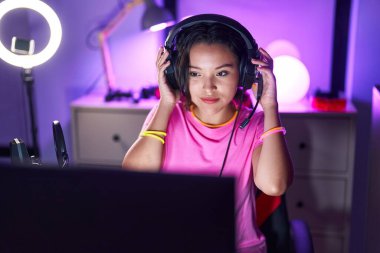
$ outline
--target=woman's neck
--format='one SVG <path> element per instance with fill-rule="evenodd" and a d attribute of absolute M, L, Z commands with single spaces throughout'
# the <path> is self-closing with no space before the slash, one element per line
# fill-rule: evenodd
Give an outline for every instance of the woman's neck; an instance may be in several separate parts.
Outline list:
<path fill-rule="evenodd" d="M 197 106 L 193 105 L 190 106 L 190 110 L 193 116 L 202 124 L 208 127 L 218 127 L 226 125 L 233 121 L 237 115 L 237 111 L 234 105 L 231 103 L 230 105 L 223 110 L 220 111 L 216 113 L 212 113 L 208 114 L 205 112 L 201 112 Z"/>

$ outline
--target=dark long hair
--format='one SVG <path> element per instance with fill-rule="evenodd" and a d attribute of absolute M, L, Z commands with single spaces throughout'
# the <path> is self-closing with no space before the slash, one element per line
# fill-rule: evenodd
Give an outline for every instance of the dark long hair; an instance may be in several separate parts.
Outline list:
<path fill-rule="evenodd" d="M 242 63 L 241 59 L 245 59 L 247 56 L 247 49 L 244 41 L 240 34 L 231 28 L 220 23 L 198 23 L 181 31 L 177 36 L 175 46 L 176 46 L 177 56 L 175 64 L 175 74 L 176 80 L 184 94 L 186 101 L 186 108 L 188 109 L 191 103 L 191 96 L 189 90 L 189 60 L 190 51 L 193 45 L 201 43 L 212 44 L 221 44 L 227 46 L 238 59 L 240 77 L 241 75 Z M 238 97 L 236 93 L 235 98 Z M 240 90 L 239 88 L 237 94 Z"/>

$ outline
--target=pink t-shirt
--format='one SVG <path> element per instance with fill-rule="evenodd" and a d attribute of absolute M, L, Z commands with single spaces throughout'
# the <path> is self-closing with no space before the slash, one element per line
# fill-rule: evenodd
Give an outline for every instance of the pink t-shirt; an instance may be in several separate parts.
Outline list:
<path fill-rule="evenodd" d="M 233 121 L 224 126 L 216 128 L 210 128 L 203 125 L 188 111 L 184 109 L 180 101 L 176 106 L 171 115 L 167 130 L 167 135 L 165 139 L 165 151 L 162 171 L 164 172 L 212 175 L 218 176 L 221 168 L 234 122 Z M 263 131 L 263 112 L 259 112 L 255 113 L 248 125 L 242 130 L 238 127 L 243 120 L 247 117 L 251 109 L 246 108 L 242 108 L 240 113 L 235 131 L 230 147 L 226 163 L 223 172 L 223 176 L 231 176 L 235 177 L 235 183 L 236 187 L 235 191 L 236 235 L 237 248 L 239 253 L 262 253 L 266 252 L 265 238 L 259 230 L 256 224 L 255 207 L 255 195 L 256 189 L 253 181 L 252 160 L 252 152 L 260 144 L 259 139 Z"/>

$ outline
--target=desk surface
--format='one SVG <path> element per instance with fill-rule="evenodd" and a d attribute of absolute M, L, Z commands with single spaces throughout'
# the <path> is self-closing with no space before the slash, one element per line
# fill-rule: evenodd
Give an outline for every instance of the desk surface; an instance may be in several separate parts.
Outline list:
<path fill-rule="evenodd" d="M 125 100 L 116 101 L 116 100 L 108 102 L 104 101 L 104 95 L 97 95 L 92 95 L 84 96 L 72 102 L 70 106 L 78 108 L 118 108 L 122 109 L 129 108 L 127 109 L 146 110 L 150 110 L 154 105 L 158 103 L 158 100 L 154 98 L 150 99 L 143 99 L 138 103 L 134 103 L 130 100 L 125 99 Z M 355 114 L 356 110 L 351 102 L 347 102 L 346 109 L 343 111 L 323 111 L 315 109 L 311 106 L 311 102 L 307 99 L 302 101 L 294 104 L 280 104 L 279 109 L 280 113 L 288 114 L 289 113 L 293 114 L 302 113 L 321 113 L 334 115 L 345 114 Z M 259 106 L 258 111 L 262 109 Z"/>

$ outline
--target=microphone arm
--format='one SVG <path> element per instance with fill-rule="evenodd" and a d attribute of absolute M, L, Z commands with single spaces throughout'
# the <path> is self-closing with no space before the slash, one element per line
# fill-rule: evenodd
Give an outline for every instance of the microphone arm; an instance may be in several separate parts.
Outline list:
<path fill-rule="evenodd" d="M 55 149 L 58 163 L 58 166 L 61 168 L 67 167 L 69 164 L 69 158 L 65 143 L 63 132 L 59 121 L 55 120 L 52 125 L 53 131 Z"/>

